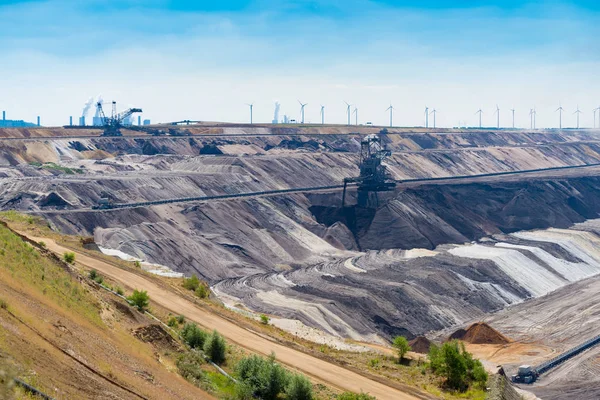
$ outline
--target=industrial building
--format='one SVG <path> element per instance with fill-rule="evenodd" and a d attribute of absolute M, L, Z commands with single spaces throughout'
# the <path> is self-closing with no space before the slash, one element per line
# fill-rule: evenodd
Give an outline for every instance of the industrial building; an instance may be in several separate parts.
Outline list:
<path fill-rule="evenodd" d="M 2 111 L 2 118 L 0 121 L 0 127 L 5 128 L 11 128 L 28 127 L 32 127 L 36 126 L 36 124 L 27 122 L 22 120 L 14 120 L 6 119 L 6 111 Z M 38 117 L 38 127 L 40 122 L 40 118 Z"/>

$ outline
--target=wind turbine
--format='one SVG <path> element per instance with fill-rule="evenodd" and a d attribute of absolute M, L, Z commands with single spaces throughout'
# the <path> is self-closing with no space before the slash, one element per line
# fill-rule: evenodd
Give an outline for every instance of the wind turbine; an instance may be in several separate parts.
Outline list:
<path fill-rule="evenodd" d="M 559 129 L 562 129 L 562 112 L 564 111 L 563 107 L 562 107 L 559 102 L 559 108 L 554 112 L 558 111 L 559 113 Z"/>
<path fill-rule="evenodd" d="M 534 115 L 534 109 L 530 109 L 529 115 L 530 117 L 530 129 L 533 129 L 534 127 L 533 117 Z"/>
<path fill-rule="evenodd" d="M 390 127 L 394 126 L 393 125 L 393 113 L 394 107 L 390 104 L 389 108 L 385 110 L 390 112 Z"/>
<path fill-rule="evenodd" d="M 495 114 L 497 114 L 497 129 L 501 128 L 500 127 L 500 110 L 498 104 L 496 105 L 496 109 L 494 113 Z"/>
<path fill-rule="evenodd" d="M 510 110 L 512 113 L 512 127 L 514 130 L 515 126 L 515 110 L 514 108 Z"/>
<path fill-rule="evenodd" d="M 428 128 L 429 126 L 428 127 L 429 121 L 429 109 L 426 105 L 425 110 L 425 116 L 426 118 L 425 123 L 426 121 L 425 127 Z"/>
<path fill-rule="evenodd" d="M 482 128 L 482 113 L 483 113 L 482 109 L 479 109 L 479 110 L 475 112 L 475 114 L 479 114 L 479 128 Z"/>
<path fill-rule="evenodd" d="M 435 130 L 436 126 L 436 116 L 437 110 L 434 108 L 431 113 L 432 115 L 433 113 L 433 127 Z"/>
<path fill-rule="evenodd" d="M 536 127 L 536 118 L 537 112 L 535 106 L 532 111 L 533 117 L 533 128 L 535 131 Z"/>
<path fill-rule="evenodd" d="M 582 113 L 579 109 L 578 104 L 577 106 L 577 110 L 573 113 L 576 114 L 577 114 L 577 129 L 579 129 L 580 125 L 580 114 Z"/>
<path fill-rule="evenodd" d="M 253 124 L 253 104 L 247 104 L 250 108 L 250 124 Z"/>
<path fill-rule="evenodd" d="M 358 109 L 355 105 L 355 108 L 353 112 L 355 115 L 355 123 L 358 127 Z"/>
<path fill-rule="evenodd" d="M 344 102 L 347 106 L 347 112 L 348 124 L 346 125 L 350 126 L 351 110 L 351 104 L 347 103 L 349 102 L 344 101 Z"/>
<path fill-rule="evenodd" d="M 320 112 L 322 121 L 322 125 L 324 125 L 324 112 L 325 106 L 323 105 L 321 105 L 321 109 Z"/>
<path fill-rule="evenodd" d="M 298 99 L 298 102 L 301 106 L 301 123 L 304 124 L 304 119 L 305 121 L 304 114 L 305 116 L 304 110 L 307 103 L 304 103 L 304 104 L 300 101 Z"/>

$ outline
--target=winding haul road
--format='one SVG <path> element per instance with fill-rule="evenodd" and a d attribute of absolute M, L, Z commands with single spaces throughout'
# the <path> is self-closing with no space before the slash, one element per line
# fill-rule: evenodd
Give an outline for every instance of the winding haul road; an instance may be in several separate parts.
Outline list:
<path fill-rule="evenodd" d="M 414 388 L 415 395 L 407 393 L 398 389 L 376 381 L 347 369 L 285 346 L 267 337 L 248 330 L 228 320 L 207 311 L 147 278 L 125 270 L 75 250 L 77 263 L 91 269 L 95 269 L 110 278 L 131 289 L 142 289 L 147 291 L 152 301 L 176 314 L 182 314 L 207 329 L 216 329 L 228 340 L 252 352 L 264 355 L 276 354 L 278 361 L 306 374 L 316 380 L 345 391 L 370 393 L 379 400 L 405 400 L 434 399 L 428 394 L 418 394 Z M 50 238 L 44 238 L 34 237 L 24 232 L 18 233 L 38 242 L 42 241 L 46 243 L 47 248 L 60 256 L 65 252 L 74 250 L 60 245 Z"/>

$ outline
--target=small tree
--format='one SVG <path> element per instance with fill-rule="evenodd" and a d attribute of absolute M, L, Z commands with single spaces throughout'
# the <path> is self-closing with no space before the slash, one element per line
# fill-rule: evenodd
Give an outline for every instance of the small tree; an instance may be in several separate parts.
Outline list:
<path fill-rule="evenodd" d="M 134 290 L 133 294 L 127 298 L 129 301 L 141 311 L 143 311 L 148 307 L 149 303 L 149 296 L 146 291 L 140 290 L 139 292 L 136 288 L 136 290 Z"/>
<path fill-rule="evenodd" d="M 396 350 L 397 350 L 399 358 L 400 363 L 401 362 L 408 351 L 411 351 L 411 348 L 409 344 L 407 339 L 403 336 L 398 336 L 394 339 L 393 346 Z"/>
<path fill-rule="evenodd" d="M 254 355 L 243 358 L 239 361 L 235 368 L 236 373 L 240 379 L 240 383 L 249 388 L 255 397 L 265 400 L 276 400 L 285 389 L 287 385 L 289 377 L 288 372 L 275 361 L 275 355 L 273 354 L 267 359 Z"/>
<path fill-rule="evenodd" d="M 286 400 L 313 400 L 312 386 L 311 382 L 303 375 L 299 374 L 294 374 L 289 380 L 288 384 L 286 388 Z"/>
<path fill-rule="evenodd" d="M 225 361 L 226 357 L 226 345 L 225 341 L 221 335 L 215 330 L 208 337 L 204 345 L 204 353 L 208 356 L 210 360 L 217 364 L 221 364 Z"/>
<path fill-rule="evenodd" d="M 184 278 L 182 284 L 184 288 L 188 290 L 195 291 L 199 288 L 200 282 L 197 276 L 193 275 L 189 278 Z"/>
<path fill-rule="evenodd" d="M 141 262 L 139 260 L 135 260 L 134 262 L 134 266 L 139 269 L 141 268 Z"/>
<path fill-rule="evenodd" d="M 185 322 L 185 318 L 184 315 L 178 315 L 177 317 L 177 321 L 179 324 L 183 324 Z"/>
<path fill-rule="evenodd" d="M 261 324 L 266 325 L 269 323 L 269 317 L 264 314 L 261 314 L 260 316 L 260 320 Z"/>
<path fill-rule="evenodd" d="M 89 273 L 89 275 L 88 275 L 90 279 L 95 280 L 97 278 L 98 274 L 98 272 L 94 269 L 92 269 Z"/>
<path fill-rule="evenodd" d="M 435 374 L 446 378 L 446 384 L 450 389 L 464 391 L 468 389 L 471 384 L 473 384 L 480 388 L 484 388 L 488 377 L 480 361 L 473 359 L 472 355 L 465 350 L 464 346 L 457 341 L 453 340 L 444 344 L 440 347 L 432 345 L 429 352 L 429 364 L 431 369 Z"/>
<path fill-rule="evenodd" d="M 73 264 L 75 260 L 75 253 L 71 252 L 66 252 L 63 254 L 63 258 L 65 262 L 69 264 Z"/>
<path fill-rule="evenodd" d="M 209 289 L 203 284 L 198 284 L 200 285 L 196 288 L 195 293 L 198 297 L 203 299 L 208 297 L 209 293 Z"/>
<path fill-rule="evenodd" d="M 203 348 L 207 337 L 207 333 L 199 328 L 196 324 L 190 323 L 186 323 L 181 332 L 181 335 L 185 342 L 192 348 Z"/>

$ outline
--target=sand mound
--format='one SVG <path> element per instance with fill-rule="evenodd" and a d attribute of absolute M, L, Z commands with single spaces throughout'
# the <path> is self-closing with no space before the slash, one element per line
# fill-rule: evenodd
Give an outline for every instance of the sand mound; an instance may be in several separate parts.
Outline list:
<path fill-rule="evenodd" d="M 426 354 L 428 353 L 431 345 L 431 341 L 425 337 L 421 336 L 419 336 L 409 342 L 409 344 L 411 347 L 412 351 L 417 353 Z"/>
<path fill-rule="evenodd" d="M 473 324 L 465 330 L 461 329 L 458 330 L 451 335 L 449 339 L 455 339 L 462 340 L 469 343 L 476 344 L 505 344 L 510 342 L 510 340 L 499 332 L 484 322 L 479 322 Z"/>

